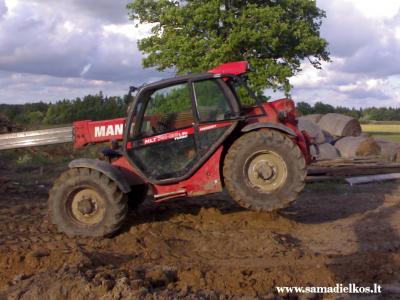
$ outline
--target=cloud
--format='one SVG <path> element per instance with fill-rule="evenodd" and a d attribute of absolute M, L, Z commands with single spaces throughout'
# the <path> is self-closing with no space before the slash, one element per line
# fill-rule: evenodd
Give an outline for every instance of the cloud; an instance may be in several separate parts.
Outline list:
<path fill-rule="evenodd" d="M 294 88 L 292 93 L 294 100 L 312 102 L 323 101 L 334 105 L 353 106 L 368 106 L 399 105 L 399 95 L 397 91 L 400 84 L 400 79 L 395 75 L 400 74 L 400 13 L 396 13 L 400 7 L 398 2 L 394 2 L 390 0 L 383 0 L 378 3 L 384 8 L 378 10 L 376 15 L 374 15 L 375 4 L 371 6 L 368 1 L 348 0 L 339 0 L 335 1 L 321 0 L 317 4 L 327 12 L 327 18 L 323 23 L 321 30 L 322 36 L 328 40 L 333 63 L 323 64 L 323 70 L 316 70 L 306 62 L 303 67 L 303 72 L 290 80 Z"/>
<path fill-rule="evenodd" d="M 366 17 L 370 19 L 376 19 L 391 18 L 396 15 L 400 8 L 400 2 L 397 0 L 383 0 L 377 1 L 355 0 L 348 0 L 343 2 L 344 6 L 352 5 Z"/>
<path fill-rule="evenodd" d="M 53 100 L 72 99 L 90 94 L 94 94 L 103 91 L 107 96 L 123 95 L 128 92 L 128 83 L 85 79 L 81 78 L 62 78 L 45 75 L 27 74 L 19 74 L 0 71 L 0 78 L 1 102 L 6 103 L 20 104 L 28 102 L 46 101 Z"/>
<path fill-rule="evenodd" d="M 380 87 L 388 85 L 385 80 L 369 79 L 367 80 L 362 80 L 358 81 L 353 84 L 340 85 L 334 88 L 335 90 L 344 94 L 353 99 L 375 99 L 386 100 L 391 99 L 387 92 Z"/>
<path fill-rule="evenodd" d="M 75 8 L 76 12 L 83 12 L 83 14 L 88 16 L 92 18 L 100 18 L 108 22 L 113 24 L 124 23 L 128 20 L 128 12 L 126 9 L 126 5 L 131 1 L 127 0 L 112 0 L 114 1 L 106 0 L 84 0 L 86 1 L 78 0 L 72 0 L 73 7 Z"/>
<path fill-rule="evenodd" d="M 140 78 L 148 78 L 155 75 L 155 71 L 151 69 L 142 70 L 141 62 L 141 54 L 136 46 L 136 40 L 127 40 L 124 34 L 114 33 L 109 33 L 104 36 L 101 39 L 93 50 L 88 58 L 88 62 L 91 66 L 86 71 L 82 77 L 88 79 L 97 79 L 115 81 L 128 80 L 132 80 L 140 74 Z"/>
<path fill-rule="evenodd" d="M 136 48 L 136 39 L 129 39 L 123 34 L 116 32 L 110 32 L 104 33 L 103 27 L 98 25 L 98 21 L 73 23 L 62 13 L 50 14 L 44 9 L 39 9 L 38 5 L 33 3 L 26 3 L 22 6 L 17 6 L 12 17 L 2 23 L 0 29 L 0 45 L 5 45 L 0 47 L 0 69 L 7 71 L 36 74 L 43 74 L 60 77 L 79 77 L 86 65 L 91 64 L 91 72 L 85 72 L 86 76 L 101 80 L 115 78 L 115 80 L 123 80 L 133 75 L 133 71 L 139 71 L 141 55 Z M 132 36 L 135 28 L 132 24 Z"/>
<path fill-rule="evenodd" d="M 0 72 L 2 72 L 0 102 L 20 101 L 56 100 L 66 97 L 72 98 L 101 90 L 110 95 L 115 92 L 119 95 L 124 94 L 129 85 L 139 85 L 167 76 L 152 69 L 143 70 L 141 63 L 142 55 L 137 48 L 137 39 L 149 34 L 150 26 L 141 26 L 137 28 L 128 20 L 125 6 L 130 1 L 124 0 L 111 1 L 105 0 L 71 1 L 35 0 L 0 0 Z M 7 11 L 4 7 L 7 2 L 9 8 L 6 17 L 1 18 Z"/>
<path fill-rule="evenodd" d="M 320 1 L 321 5 L 327 12 L 327 18 L 323 24 L 321 33 L 330 43 L 329 47 L 334 60 L 343 57 L 346 61 L 341 61 L 332 68 L 343 72 L 360 74 L 380 77 L 385 76 L 389 76 L 400 73 L 400 36 L 396 36 L 396 28 L 400 28 L 400 18 L 398 14 L 389 18 L 374 19 L 366 16 L 369 12 L 365 8 L 374 9 L 375 5 L 368 5 L 365 0 L 364 11 L 357 10 L 356 5 L 360 6 L 361 2 L 355 1 L 352 5 L 349 1 L 341 0 L 335 1 Z M 385 8 L 383 12 L 387 11 L 387 7 L 388 0 L 384 0 L 381 5 Z"/>
<path fill-rule="evenodd" d="M 75 76 L 79 75 L 82 66 L 87 60 L 93 48 L 94 43 L 98 40 L 99 33 L 91 31 L 85 33 L 73 32 L 69 32 L 65 27 L 65 23 L 61 21 L 57 21 L 57 18 L 43 19 L 41 15 L 33 13 L 29 15 L 30 11 L 29 7 L 25 12 L 20 14 L 1 25 L 0 30 L 0 45 L 5 45 L 0 47 L 0 69 L 7 71 L 37 74 L 44 74 L 62 77 Z"/>
<path fill-rule="evenodd" d="M 65 1 L 43 0 L 0 0 L 0 102 L 15 102 L 49 100 L 57 100 L 61 98 L 73 98 L 102 90 L 107 95 L 121 95 L 126 92 L 127 86 L 151 82 L 160 78 L 173 75 L 171 72 L 159 73 L 151 69 L 143 69 L 141 63 L 142 55 L 137 48 L 137 40 L 148 35 L 150 31 L 150 26 L 141 26 L 137 28 L 128 20 L 126 6 L 129 0 L 69 0 Z M 317 0 L 318 6 L 326 10 L 327 16 L 322 25 L 321 34 L 328 40 L 333 63 L 323 64 L 323 70 L 316 70 L 305 62 L 302 73 L 290 80 L 294 87 L 292 94 L 295 100 L 311 102 L 324 101 L 335 105 L 358 106 L 400 104 L 400 57 L 400 2 L 396 0 L 367 1 L 363 0 Z"/>
<path fill-rule="evenodd" d="M 7 13 L 8 9 L 4 0 L 0 0 L 0 21 Z"/>
<path fill-rule="evenodd" d="M 353 73 L 363 74 L 375 77 L 384 77 L 394 75 L 400 73 L 400 49 L 399 44 L 393 41 L 388 45 L 381 45 L 379 42 L 373 46 L 364 48 L 357 52 L 356 54 L 346 61 L 344 65 L 339 67 L 339 70 L 346 72 Z"/>
<path fill-rule="evenodd" d="M 348 3 L 346 4 L 342 1 L 320 1 L 322 9 L 326 10 L 327 18 L 324 20 L 321 32 L 322 37 L 327 38 L 329 42 L 330 53 L 336 57 L 348 57 L 356 53 L 358 50 L 377 38 L 373 23 L 355 9 L 355 7 Z"/>
<path fill-rule="evenodd" d="M 131 1 L 127 0 L 75 0 L 59 1 L 49 0 L 12 0 L 22 2 L 23 6 L 34 3 L 44 9 L 53 11 L 57 14 L 63 13 L 62 14 L 70 16 L 71 21 L 75 21 L 79 19 L 89 20 L 89 22 L 93 22 L 95 20 L 102 24 L 120 24 L 128 22 L 128 11 L 125 6 Z"/>

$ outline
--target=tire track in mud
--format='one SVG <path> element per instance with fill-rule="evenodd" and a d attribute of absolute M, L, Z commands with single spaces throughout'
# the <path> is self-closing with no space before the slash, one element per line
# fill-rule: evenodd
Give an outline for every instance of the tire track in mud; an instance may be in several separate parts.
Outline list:
<path fill-rule="evenodd" d="M 275 286 L 309 285 L 326 286 L 352 281 L 365 284 L 370 282 L 397 283 L 400 263 L 399 243 L 400 221 L 398 210 L 400 203 L 396 183 L 375 186 L 370 185 L 358 190 L 343 186 L 309 188 L 293 206 L 279 214 L 260 213 L 242 210 L 224 194 L 185 200 L 178 200 L 159 205 L 145 204 L 139 211 L 130 213 L 127 222 L 120 233 L 111 239 L 71 239 L 57 232 L 49 223 L 47 217 L 47 195 L 43 189 L 10 190 L 0 195 L 0 295 L 18 298 L 33 298 L 44 293 L 71 299 L 82 298 L 94 299 L 99 298 L 148 297 L 157 299 L 174 297 L 197 298 L 272 297 Z"/>

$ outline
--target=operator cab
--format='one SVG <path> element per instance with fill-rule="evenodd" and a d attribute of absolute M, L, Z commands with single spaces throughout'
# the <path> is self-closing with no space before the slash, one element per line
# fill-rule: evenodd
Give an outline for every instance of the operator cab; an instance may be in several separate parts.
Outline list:
<path fill-rule="evenodd" d="M 146 86 L 138 91 L 134 105 L 127 120 L 124 146 L 128 159 L 145 178 L 155 184 L 171 183 L 180 181 L 190 177 L 214 152 L 234 129 L 240 119 L 240 105 L 235 91 L 227 80 L 236 78 L 236 74 L 226 75 L 206 73 L 198 75 L 188 75 L 160 81 Z"/>

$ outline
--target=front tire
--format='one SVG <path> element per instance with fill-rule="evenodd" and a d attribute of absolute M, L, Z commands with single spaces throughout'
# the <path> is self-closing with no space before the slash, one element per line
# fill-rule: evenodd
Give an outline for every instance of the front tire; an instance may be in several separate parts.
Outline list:
<path fill-rule="evenodd" d="M 126 196 L 120 191 L 116 183 L 103 174 L 95 170 L 84 168 L 74 168 L 63 173 L 56 181 L 52 189 L 50 190 L 49 203 L 50 216 L 52 221 L 57 227 L 59 231 L 71 236 L 105 237 L 115 233 L 120 227 L 125 219 L 128 209 Z"/>
<path fill-rule="evenodd" d="M 286 207 L 297 198 L 298 194 L 303 190 L 305 184 L 306 170 L 305 158 L 297 145 L 286 135 L 278 131 L 266 129 L 262 129 L 245 134 L 235 141 L 229 149 L 224 161 L 223 172 L 225 185 L 227 190 L 231 197 L 243 207 L 250 209 L 265 211 L 273 211 Z"/>

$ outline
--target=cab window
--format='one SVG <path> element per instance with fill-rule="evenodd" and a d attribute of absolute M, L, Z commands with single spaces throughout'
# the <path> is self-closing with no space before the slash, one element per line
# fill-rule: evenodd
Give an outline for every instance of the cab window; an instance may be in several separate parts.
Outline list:
<path fill-rule="evenodd" d="M 209 80 L 199 81 L 194 83 L 194 89 L 196 97 L 197 106 L 200 122 L 207 122 L 220 121 L 225 120 L 230 118 L 232 114 L 232 109 L 222 89 L 218 80 L 213 79 Z"/>
<path fill-rule="evenodd" d="M 191 126 L 194 122 L 193 117 L 191 100 L 187 83 L 180 84 L 160 89 L 153 92 L 149 96 L 146 108 L 144 113 L 143 120 L 140 130 L 140 136 L 150 136 Z"/>
<path fill-rule="evenodd" d="M 238 81 L 234 80 L 230 80 L 230 84 L 235 92 L 239 100 L 242 107 L 249 107 L 253 106 L 257 104 L 256 100 L 250 93 L 249 89 L 242 83 Z"/>

